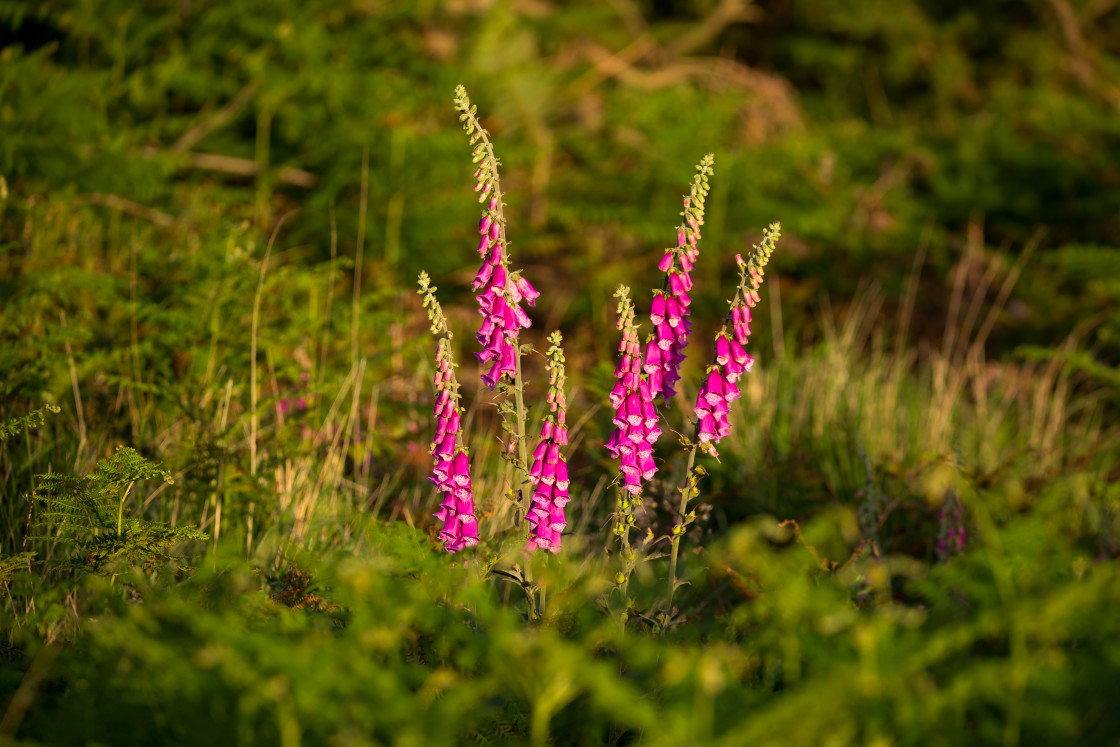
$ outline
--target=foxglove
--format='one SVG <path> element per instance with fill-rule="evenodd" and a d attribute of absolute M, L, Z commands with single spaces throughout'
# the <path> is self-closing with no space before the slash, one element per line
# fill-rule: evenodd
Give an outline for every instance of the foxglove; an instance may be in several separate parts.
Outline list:
<path fill-rule="evenodd" d="M 699 390 L 694 409 L 696 420 L 696 437 L 702 449 L 713 455 L 717 455 L 715 445 L 730 432 L 729 414 L 730 404 L 740 396 L 739 383 L 742 374 L 751 370 L 753 359 L 745 350 L 750 333 L 751 310 L 759 301 L 758 290 L 763 280 L 764 268 L 780 235 L 780 225 L 776 223 L 767 228 L 760 243 L 755 248 L 747 262 L 738 254 L 736 260 L 740 270 L 739 285 L 723 327 L 716 337 L 716 350 L 713 362 L 708 368 L 706 377 Z"/>
<path fill-rule="evenodd" d="M 689 319 L 691 300 L 689 293 L 692 287 L 691 272 L 698 256 L 698 241 L 701 237 L 700 227 L 704 222 L 705 199 L 709 189 L 708 179 L 713 173 L 714 155 L 708 153 L 697 166 L 689 194 L 683 201 L 682 221 L 677 230 L 677 247 L 666 249 L 658 268 L 666 274 L 662 289 L 655 292 L 650 315 L 654 330 L 646 345 L 644 367 L 652 393 L 667 402 L 673 397 L 692 324 Z"/>
<path fill-rule="evenodd" d="M 436 433 L 430 449 L 434 459 L 433 473 L 429 480 L 439 488 L 443 500 L 434 516 L 444 522 L 438 536 L 447 551 L 453 552 L 479 543 L 470 472 L 469 454 L 462 431 L 459 386 L 454 372 L 455 364 L 451 348 L 452 334 L 448 328 L 442 309 L 435 295 L 436 288 L 430 285 L 430 279 L 426 272 L 421 272 L 419 278 L 420 294 L 424 296 L 423 305 L 427 309 L 432 333 L 440 336 L 437 349 L 434 383 L 436 394 L 434 412 L 437 423 Z"/>
<path fill-rule="evenodd" d="M 488 132 L 479 124 L 476 107 L 472 105 L 464 87 L 459 85 L 455 90 L 455 107 L 473 148 L 473 161 L 479 165 L 474 174 L 480 203 L 486 203 L 478 227 L 480 237 L 477 249 L 482 262 L 473 282 L 484 323 L 475 336 L 483 349 L 476 355 L 481 365 L 488 369 L 481 377 L 484 384 L 493 390 L 502 378 L 512 382 L 518 377 L 518 337 L 521 329 L 530 327 L 530 319 L 519 304 L 523 300 L 533 307 L 539 294 L 519 272 L 510 272 L 501 189 L 498 173 L 499 162 L 495 157 Z"/>
<path fill-rule="evenodd" d="M 605 446 L 614 457 L 620 459 L 620 468 L 624 479 L 623 488 L 633 494 L 640 494 L 642 482 L 651 479 L 657 470 L 653 457 L 653 445 L 661 433 L 658 423 L 658 415 L 653 405 L 653 393 L 648 379 L 642 375 L 642 358 L 634 318 L 634 311 L 627 286 L 619 286 L 614 295 L 619 298 L 617 327 L 622 333 L 619 346 L 620 357 L 615 371 L 616 383 L 609 395 L 614 412 L 613 422 L 616 427 Z"/>
<path fill-rule="evenodd" d="M 560 447 L 568 445 L 568 429 L 566 423 L 566 398 L 564 391 L 566 379 L 564 354 L 560 344 L 562 340 L 560 332 L 554 332 L 549 339 L 551 345 L 546 355 L 550 381 L 548 397 L 549 413 L 545 416 L 541 431 L 541 440 L 532 456 L 533 463 L 528 476 L 535 487 L 530 508 L 525 517 L 530 526 L 529 546 L 557 553 L 561 546 L 561 534 L 566 525 L 565 506 L 569 501 L 569 482 L 567 464 Z"/>
<path fill-rule="evenodd" d="M 695 431 L 690 446 L 685 478 L 679 489 L 681 497 L 676 520 L 670 535 L 669 607 L 678 586 L 677 569 L 680 542 L 688 526 L 696 520 L 696 510 L 688 511 L 689 499 L 698 493 L 697 485 L 701 476 L 706 473 L 701 465 L 695 465 L 695 458 L 698 450 L 718 457 L 715 445 L 731 431 L 728 416 L 731 403 L 740 396 L 739 383 L 741 375 L 751 369 L 754 360 L 744 351 L 750 332 L 750 311 L 759 301 L 758 289 L 762 283 L 764 267 L 768 261 L 780 236 L 780 224 L 774 222 L 763 233 L 762 241 L 754 247 L 749 260 L 745 261 L 737 254 L 736 259 L 740 272 L 738 287 L 723 325 L 716 338 L 716 350 L 714 358 L 699 389 L 695 405 Z"/>

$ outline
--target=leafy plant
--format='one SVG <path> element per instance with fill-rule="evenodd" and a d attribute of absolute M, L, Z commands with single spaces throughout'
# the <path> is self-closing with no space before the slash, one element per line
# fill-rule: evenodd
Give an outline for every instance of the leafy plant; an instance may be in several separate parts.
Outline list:
<path fill-rule="evenodd" d="M 8 557 L 0 557 L 0 584 L 7 584 L 14 574 L 22 570 L 27 570 L 37 553 L 32 552 L 25 552 L 14 556 Z"/>
<path fill-rule="evenodd" d="M 115 576 L 123 566 L 137 567 L 150 572 L 169 564 L 177 571 L 184 570 L 178 556 L 171 554 L 170 549 L 189 541 L 208 538 L 190 524 L 174 528 L 126 515 L 125 506 L 134 484 L 158 478 L 169 484 L 174 483 L 169 472 L 152 463 L 130 447 L 121 446 L 110 457 L 99 461 L 94 471 L 86 475 L 69 476 L 52 473 L 38 476 L 39 486 L 34 493 L 38 507 L 37 524 L 42 537 L 55 539 L 72 548 L 75 553 L 64 566 L 102 575 Z"/>
<path fill-rule="evenodd" d="M 57 414 L 61 409 L 54 405 L 48 405 L 43 408 L 35 410 L 24 416 L 0 422 L 0 442 L 17 435 L 40 427 L 45 424 L 47 412 Z"/>

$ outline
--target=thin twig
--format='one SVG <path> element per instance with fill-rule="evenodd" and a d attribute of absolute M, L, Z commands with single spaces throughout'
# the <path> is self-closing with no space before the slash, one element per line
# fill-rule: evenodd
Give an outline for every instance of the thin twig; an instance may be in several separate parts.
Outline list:
<path fill-rule="evenodd" d="M 201 169 L 233 174 L 243 176 L 255 177 L 260 171 L 260 165 L 252 159 L 216 154 L 204 153 L 189 153 L 188 156 L 193 166 Z M 277 181 L 305 188 L 312 188 L 318 184 L 319 177 L 315 174 L 302 169 L 290 167 L 282 167 L 277 170 L 275 177 Z"/>
<path fill-rule="evenodd" d="M 87 443 L 87 431 L 82 401 L 79 388 L 76 367 L 69 337 L 64 338 L 64 346 L 67 357 L 79 428 L 79 453 Z M 63 331 L 67 328 L 65 311 L 60 309 L 60 321 Z"/>
<path fill-rule="evenodd" d="M 1120 88 L 1106 80 L 1102 80 L 1096 73 L 1088 57 L 1087 48 L 1076 13 L 1066 0 L 1048 0 L 1057 20 L 1070 57 L 1071 70 L 1075 78 L 1088 90 L 1096 92 L 1109 101 L 1115 108 L 1120 109 Z"/>
<path fill-rule="evenodd" d="M 739 22 L 751 22 L 760 20 L 763 14 L 760 9 L 751 7 L 753 0 L 722 0 L 718 6 L 699 23 L 691 27 L 691 30 L 674 40 L 669 46 L 669 50 L 675 55 L 681 56 L 686 55 L 708 44 L 729 26 Z"/>
<path fill-rule="evenodd" d="M 247 84 L 227 103 L 207 119 L 193 126 L 183 133 L 168 150 L 173 153 L 186 152 L 209 134 L 219 129 L 229 122 L 252 98 L 260 88 L 260 82 L 255 80 Z"/>
<path fill-rule="evenodd" d="M 87 204 L 108 207 L 132 216 L 144 219 L 162 227 L 170 227 L 174 225 L 176 220 L 172 215 L 116 195 L 97 193 L 77 196 L 74 200 L 74 204 Z"/>

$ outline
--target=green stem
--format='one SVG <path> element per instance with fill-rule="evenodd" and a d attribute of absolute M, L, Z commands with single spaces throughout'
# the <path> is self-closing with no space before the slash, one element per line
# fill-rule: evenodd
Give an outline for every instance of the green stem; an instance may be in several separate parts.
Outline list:
<path fill-rule="evenodd" d="M 616 532 L 619 537 L 620 546 L 619 551 L 622 561 L 622 567 L 621 571 L 622 581 L 618 584 L 625 604 L 628 599 L 628 583 L 634 567 L 633 552 L 629 539 L 630 530 L 632 526 L 632 516 L 636 498 L 630 498 L 630 509 L 624 509 L 624 491 L 623 487 L 618 487 L 616 498 L 617 509 L 616 522 Z"/>
<path fill-rule="evenodd" d="M 548 736 L 551 713 L 541 708 L 538 702 L 534 707 L 531 718 L 530 733 L 531 744 L 535 747 L 542 747 L 548 744 L 549 740 Z"/>
<path fill-rule="evenodd" d="M 118 539 L 122 538 L 123 518 L 123 507 L 128 494 L 135 481 L 131 481 L 123 492 L 119 501 L 118 509 L 117 528 L 116 526 Z"/>
<path fill-rule="evenodd" d="M 679 507 L 677 523 L 672 530 L 669 582 L 669 601 L 668 606 L 671 611 L 674 594 L 678 581 L 676 575 L 680 540 L 684 532 L 684 524 L 691 487 L 691 480 L 697 448 L 695 436 L 690 450 L 683 484 L 680 488 L 681 498 Z"/>
<path fill-rule="evenodd" d="M 632 569 L 629 555 L 631 550 L 629 540 L 629 536 L 630 526 L 626 525 L 620 538 L 621 542 L 621 551 L 623 558 L 623 582 L 619 585 L 624 603 L 626 603 L 628 596 L 628 584 Z"/>
<path fill-rule="evenodd" d="M 538 619 L 537 612 L 537 606 L 535 597 L 533 591 L 533 587 L 527 586 L 525 589 L 527 600 L 527 608 L 528 618 L 530 621 L 534 621 Z"/>

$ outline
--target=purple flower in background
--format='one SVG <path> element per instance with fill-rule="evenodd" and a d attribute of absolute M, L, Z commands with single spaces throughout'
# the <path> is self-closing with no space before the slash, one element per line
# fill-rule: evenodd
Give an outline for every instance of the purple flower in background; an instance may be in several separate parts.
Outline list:
<path fill-rule="evenodd" d="M 619 316 L 618 328 L 622 333 L 619 348 L 620 358 L 616 367 L 616 383 L 609 395 L 614 411 L 613 423 L 616 427 L 605 446 L 615 458 L 620 459 L 620 468 L 624 478 L 623 488 L 633 494 L 640 494 L 642 482 L 651 479 L 657 470 L 653 457 L 653 445 L 661 433 L 658 415 L 653 405 L 653 392 L 649 381 L 642 377 L 642 360 L 628 287 L 620 286 L 614 295 L 619 298 L 618 312 Z"/>
<path fill-rule="evenodd" d="M 691 272 L 698 257 L 698 241 L 701 237 L 699 226 L 703 224 L 705 199 L 708 192 L 708 177 L 713 174 L 714 155 L 708 154 L 699 164 L 691 186 L 690 193 L 683 201 L 683 219 L 677 231 L 677 246 L 666 250 L 658 266 L 666 275 L 662 289 L 655 292 L 650 317 L 654 330 L 646 346 L 644 366 L 653 396 L 661 396 L 666 403 L 673 397 L 692 326 L 689 319 L 691 300 L 689 293 L 692 287 Z"/>
<path fill-rule="evenodd" d="M 281 416 L 285 416 L 291 413 L 307 411 L 315 395 L 311 391 L 311 378 L 310 371 L 312 363 L 302 346 L 293 350 L 293 356 L 296 362 L 302 369 L 299 375 L 300 384 L 293 387 L 292 393 L 280 399 L 277 406 Z"/>
<path fill-rule="evenodd" d="M 278 404 L 279 411 L 285 415 L 292 411 L 303 411 L 308 409 L 308 400 L 302 396 L 297 396 L 281 399 Z"/>
<path fill-rule="evenodd" d="M 555 553 L 560 550 L 562 530 L 566 527 L 565 505 L 569 502 L 569 480 L 566 459 L 559 448 L 568 444 L 568 430 L 566 424 L 566 398 L 564 392 L 566 380 L 564 355 L 560 344 L 562 340 L 560 332 L 554 332 L 549 339 L 551 345 L 546 354 L 550 380 L 548 399 L 550 411 L 545 417 L 541 431 L 541 440 L 533 454 L 529 478 L 535 487 L 530 508 L 525 517 L 530 526 L 529 544 L 533 549 L 540 548 Z"/>
<path fill-rule="evenodd" d="M 469 454 L 462 432 L 459 387 L 454 371 L 455 365 L 451 347 L 452 337 L 427 273 L 421 271 L 419 280 L 420 292 L 424 297 L 423 306 L 427 308 L 432 332 L 440 335 L 437 351 L 434 384 L 436 392 L 434 414 L 437 421 L 436 433 L 431 444 L 431 452 L 434 459 L 433 474 L 429 479 L 439 490 L 443 498 L 438 511 L 433 515 L 444 523 L 438 535 L 446 550 L 452 553 L 479 542 L 470 472 Z"/>
<path fill-rule="evenodd" d="M 952 557 L 964 551 L 966 543 L 966 533 L 963 517 L 963 506 L 955 493 L 950 492 L 938 516 L 939 526 L 939 534 L 937 544 L 937 554 L 939 563 L 945 563 Z"/>

